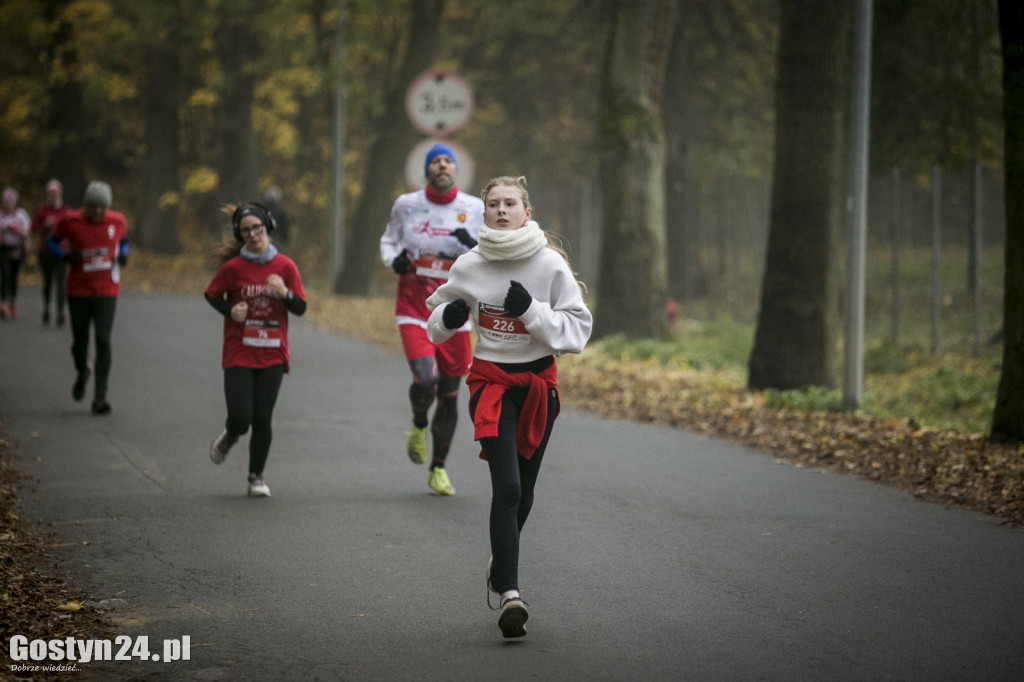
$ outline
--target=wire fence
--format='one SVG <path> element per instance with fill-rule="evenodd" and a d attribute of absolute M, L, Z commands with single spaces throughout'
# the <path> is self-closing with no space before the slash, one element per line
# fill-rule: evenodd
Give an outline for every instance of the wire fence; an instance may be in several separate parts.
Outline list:
<path fill-rule="evenodd" d="M 935 353 L 947 349 L 966 349 L 977 355 L 999 338 L 1002 322 L 1003 257 L 1005 234 L 1005 204 L 1001 172 L 979 166 L 963 171 L 950 171 L 937 166 L 926 170 L 893 168 L 889 172 L 872 174 L 869 186 L 866 284 L 867 334 L 873 342 L 920 345 Z M 770 178 L 734 175 L 704 177 L 697 193 L 696 224 L 688 230 L 697 284 L 694 297 L 679 303 L 685 316 L 706 319 L 729 317 L 740 324 L 751 324 L 756 320 L 768 233 L 770 198 Z M 582 182 L 571 206 L 537 206 L 543 212 L 562 216 L 563 231 L 571 246 L 573 262 L 593 293 L 600 275 L 600 204 L 594 183 Z M 844 234 L 842 228 L 836 240 L 834 285 L 843 286 L 845 266 Z M 673 229 L 680 212 L 671 206 L 666 212 L 669 229 Z M 842 292 L 837 288 L 837 301 L 842 305 Z"/>

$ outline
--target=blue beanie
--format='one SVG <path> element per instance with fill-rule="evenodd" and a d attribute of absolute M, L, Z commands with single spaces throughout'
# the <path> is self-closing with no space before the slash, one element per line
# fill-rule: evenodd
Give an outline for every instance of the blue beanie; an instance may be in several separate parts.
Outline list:
<path fill-rule="evenodd" d="M 452 150 L 446 145 L 438 143 L 432 146 L 426 155 L 424 170 L 424 175 L 426 176 L 430 164 L 435 157 L 443 155 L 451 158 L 457 169 L 458 163 Z"/>

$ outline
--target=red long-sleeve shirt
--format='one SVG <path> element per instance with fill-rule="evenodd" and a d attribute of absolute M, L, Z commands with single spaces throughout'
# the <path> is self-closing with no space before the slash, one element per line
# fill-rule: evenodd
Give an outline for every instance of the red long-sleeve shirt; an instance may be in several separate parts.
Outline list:
<path fill-rule="evenodd" d="M 81 210 L 70 211 L 54 228 L 53 236 L 60 240 L 67 240 L 67 252 L 79 252 L 80 259 L 70 267 L 67 278 L 67 296 L 72 297 L 118 297 L 120 288 L 120 269 L 117 260 L 122 241 L 127 240 L 127 230 L 124 216 L 119 212 L 108 209 L 100 222 L 94 222 Z"/>
<path fill-rule="evenodd" d="M 305 300 L 305 294 L 298 268 L 290 258 L 279 253 L 268 264 L 253 263 L 238 255 L 220 267 L 204 293 L 213 299 L 226 296 L 231 306 L 243 300 L 249 305 L 245 323 L 239 323 L 228 317 L 223 320 L 224 338 L 222 353 L 222 369 L 233 367 L 264 368 L 283 363 L 286 373 L 290 368 L 290 356 L 288 342 L 288 312 L 283 302 L 274 295 L 266 281 L 271 274 L 279 275 L 293 295 Z"/>

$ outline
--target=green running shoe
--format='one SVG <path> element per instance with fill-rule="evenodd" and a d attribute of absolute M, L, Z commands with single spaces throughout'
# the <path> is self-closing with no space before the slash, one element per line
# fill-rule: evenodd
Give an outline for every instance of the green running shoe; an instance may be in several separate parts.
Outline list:
<path fill-rule="evenodd" d="M 429 472 L 428 484 L 432 489 L 435 495 L 454 495 L 455 491 L 447 474 L 443 467 L 437 467 Z"/>
<path fill-rule="evenodd" d="M 429 426 L 418 428 L 413 421 L 411 424 L 411 429 L 407 443 L 407 453 L 411 461 L 416 464 L 422 464 L 426 461 L 428 456 L 427 437 Z"/>

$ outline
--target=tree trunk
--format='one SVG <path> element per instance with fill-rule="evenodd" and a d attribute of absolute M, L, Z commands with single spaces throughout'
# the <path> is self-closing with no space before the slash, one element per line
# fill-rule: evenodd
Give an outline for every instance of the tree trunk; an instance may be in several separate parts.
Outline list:
<path fill-rule="evenodd" d="M 1003 101 L 1005 128 L 1004 136 L 1006 224 L 1004 291 L 1004 342 L 1002 366 L 991 430 L 991 439 L 995 442 L 1019 442 L 1024 440 L 1024 268 L 1020 267 L 1024 259 L 1024 6 L 1016 0 L 1000 0 L 999 7 L 1003 62 Z"/>
<path fill-rule="evenodd" d="M 696 4 L 682 3 L 679 10 L 667 68 L 664 114 L 663 118 L 666 136 L 665 205 L 671 207 L 666 220 L 666 249 L 668 288 L 671 295 L 683 301 L 696 299 L 698 282 L 705 277 L 701 272 L 699 222 L 700 175 L 697 160 L 697 147 L 701 127 L 692 104 L 696 87 L 696 71 L 693 53 L 699 42 L 696 17 Z"/>
<path fill-rule="evenodd" d="M 75 50 L 67 45 L 73 33 L 73 26 L 63 21 L 56 31 L 50 57 L 51 64 L 59 64 L 68 77 L 51 79 L 49 120 L 46 128 L 58 137 L 47 158 L 46 167 L 47 179 L 55 178 L 61 181 L 64 189 L 64 201 L 70 206 L 80 206 L 87 181 L 85 173 L 86 144 L 89 138 L 87 132 L 90 128 Z M 51 21 L 55 21 L 67 3 L 59 1 L 47 3 L 47 16 Z"/>
<path fill-rule="evenodd" d="M 748 385 L 753 389 L 797 389 L 812 386 L 832 387 L 835 383 L 833 338 L 830 321 L 835 296 L 831 274 L 835 235 L 841 201 L 842 124 L 846 110 L 851 20 L 849 3 L 822 4 L 816 0 L 782 0 L 776 93 L 776 133 L 769 236 L 755 340 L 749 363 Z"/>
<path fill-rule="evenodd" d="M 149 46 L 147 58 L 146 93 L 144 103 L 147 149 L 145 160 L 145 183 L 142 217 L 135 229 L 139 245 L 159 253 L 170 254 L 179 252 L 178 231 L 178 211 L 180 154 L 179 149 L 178 95 L 179 69 L 177 49 L 162 42 L 156 42 Z"/>
<path fill-rule="evenodd" d="M 334 285 L 334 293 L 365 295 L 371 293 L 375 270 L 380 270 L 379 240 L 384 231 L 395 197 L 395 178 L 404 177 L 405 159 L 419 135 L 407 119 L 404 104 L 406 90 L 416 76 L 432 66 L 438 50 L 445 0 L 414 0 L 407 27 L 408 45 L 398 79 L 385 98 L 385 110 L 377 138 L 369 154 L 364 189 L 353 218 L 343 266 Z"/>
<path fill-rule="evenodd" d="M 603 78 L 600 123 L 600 176 L 604 222 L 594 336 L 622 333 L 632 337 L 660 337 L 667 333 L 666 309 L 667 270 L 665 244 L 665 137 L 661 119 L 664 76 L 674 25 L 675 2 L 669 0 L 617 1 Z"/>
<path fill-rule="evenodd" d="M 259 199 L 258 187 L 259 171 L 257 142 L 253 126 L 253 108 L 257 75 L 253 70 L 253 61 L 263 50 L 263 39 L 251 29 L 251 18 L 244 10 L 246 5 L 221 8 L 224 16 L 217 40 L 217 52 L 223 73 L 223 82 L 216 120 L 218 147 L 215 157 L 219 182 L 217 195 L 220 203 L 242 203 Z M 213 222 L 219 231 L 223 221 Z"/>
<path fill-rule="evenodd" d="M 331 147 L 324 142 L 332 137 L 331 126 L 333 109 L 334 87 L 331 83 L 311 94 L 297 96 L 298 112 L 296 122 L 298 141 L 293 182 L 297 187 L 312 188 L 326 196 L 331 196 L 331 174 L 325 170 L 332 165 Z M 316 226 L 329 224 L 326 207 L 322 208 L 310 201 L 286 201 L 293 194 L 287 187 L 283 187 L 289 222 L 289 255 L 296 257 L 299 244 L 308 246 L 314 238 Z M 324 74 L 332 74 L 333 47 L 334 35 L 321 18 L 330 11 L 329 6 L 338 5 L 337 0 L 313 0 L 309 9 L 309 15 L 316 18 L 313 48 L 313 66 Z M 318 244 L 316 253 L 324 254 L 323 246 Z M 280 185 L 282 179 L 275 177 L 275 183 Z M 323 232 L 322 238 L 329 238 L 328 232 Z"/>

